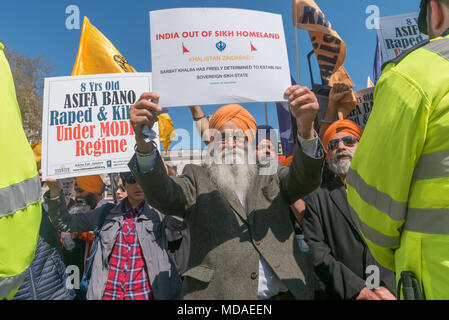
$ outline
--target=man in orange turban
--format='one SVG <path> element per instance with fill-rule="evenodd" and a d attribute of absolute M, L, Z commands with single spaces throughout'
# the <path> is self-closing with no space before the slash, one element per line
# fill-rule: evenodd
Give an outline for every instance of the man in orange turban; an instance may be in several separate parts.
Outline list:
<path fill-rule="evenodd" d="M 289 167 L 278 165 L 279 161 L 271 161 L 277 165 L 266 167 L 256 163 L 253 139 L 257 126 L 253 117 L 240 105 L 227 105 L 218 109 L 210 121 L 209 128 L 215 131 L 207 148 L 213 148 L 212 163 L 209 168 L 191 164 L 186 165 L 182 176 L 168 177 L 159 153 L 154 143 L 145 141 L 141 132 L 143 124 L 152 129 L 157 113 L 162 111 L 158 103 L 158 94 L 145 92 L 130 109 L 130 120 L 136 134 L 136 154 L 128 165 L 144 191 L 148 203 L 165 214 L 186 218 L 190 229 L 191 238 L 189 262 L 190 269 L 184 273 L 183 299 L 241 299 L 245 300 L 268 299 L 309 299 L 313 297 L 314 275 L 308 267 L 310 255 L 301 254 L 290 219 L 290 205 L 319 186 L 324 162 L 324 150 L 312 125 L 319 109 L 317 98 L 308 88 L 297 85 L 288 88 L 284 94 L 289 101 L 291 112 L 296 120 L 298 129 L 297 140 L 293 159 Z"/>
<path fill-rule="evenodd" d="M 81 189 L 90 193 L 96 194 L 100 194 L 104 185 L 104 183 L 102 179 L 99 175 L 94 175 L 90 176 L 84 176 L 76 178 L 76 186 Z"/>
<path fill-rule="evenodd" d="M 314 262 L 315 272 L 321 283 L 321 288 L 317 295 L 321 299 L 344 300 L 394 300 L 396 285 L 394 273 L 380 266 L 373 258 L 366 244 L 360 235 L 351 217 L 350 208 L 348 204 L 345 178 L 363 132 L 362 128 L 351 120 L 340 120 L 333 123 L 325 132 L 323 138 L 323 143 L 327 151 L 327 162 L 330 169 L 337 176 L 307 196 L 304 217 L 304 232 L 305 238 L 310 247 Z M 365 280 L 367 276 L 365 268 L 360 268 L 367 265 L 377 268 L 380 286 L 372 288 Z"/>
<path fill-rule="evenodd" d="M 332 151 L 335 151 L 339 145 L 335 145 L 336 141 L 331 145 L 336 149 L 329 148 L 329 142 L 334 139 L 338 139 L 347 136 L 351 136 L 356 138 L 357 142 L 360 141 L 363 132 L 363 128 L 358 125 L 354 122 L 350 120 L 338 120 L 331 125 L 325 132 L 323 139 L 323 143 L 325 148 L 328 153 L 326 158 L 328 161 Z M 346 146 L 348 146 L 344 140 L 343 143 Z"/>
<path fill-rule="evenodd" d="M 232 122 L 245 133 L 249 130 L 257 131 L 257 125 L 255 120 L 251 114 L 245 109 L 241 106 L 237 104 L 230 104 L 220 108 L 215 112 L 210 121 L 209 126 L 211 128 L 218 130 L 226 123 L 230 120 Z"/>

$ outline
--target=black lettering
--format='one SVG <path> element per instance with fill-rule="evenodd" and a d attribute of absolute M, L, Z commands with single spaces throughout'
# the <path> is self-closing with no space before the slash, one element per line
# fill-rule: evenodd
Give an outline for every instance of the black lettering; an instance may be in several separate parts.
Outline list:
<path fill-rule="evenodd" d="M 315 15 L 316 9 L 312 7 L 305 6 L 304 9 L 302 22 L 300 23 L 305 24 L 315 24 Z"/>

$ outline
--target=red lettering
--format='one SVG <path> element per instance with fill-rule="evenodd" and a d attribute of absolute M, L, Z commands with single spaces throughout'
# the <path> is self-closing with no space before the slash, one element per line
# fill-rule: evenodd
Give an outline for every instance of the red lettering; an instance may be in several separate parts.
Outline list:
<path fill-rule="evenodd" d="M 117 122 L 112 122 L 110 126 L 112 127 L 110 128 L 112 136 L 114 136 L 114 137 L 118 135 L 119 135 L 120 130 L 119 126 Z"/>
<path fill-rule="evenodd" d="M 127 141 L 124 139 L 123 138 L 120 142 L 120 151 L 122 152 L 126 152 L 127 150 Z"/>
<path fill-rule="evenodd" d="M 108 137 L 110 136 L 109 125 L 111 123 L 107 122 L 101 122 L 100 127 L 101 133 L 101 137 Z"/>
<path fill-rule="evenodd" d="M 83 148 L 84 146 L 84 142 L 82 141 L 76 141 L 76 157 L 83 156 L 85 155 Z"/>
<path fill-rule="evenodd" d="M 64 133 L 63 129 L 64 130 L 63 126 L 58 126 L 56 127 L 57 129 L 57 141 L 59 142 L 63 141 L 64 136 L 63 131 Z"/>
<path fill-rule="evenodd" d="M 93 146 L 91 142 L 87 142 L 85 147 L 85 151 L 87 155 L 92 155 L 92 150 L 90 150 L 94 147 Z"/>

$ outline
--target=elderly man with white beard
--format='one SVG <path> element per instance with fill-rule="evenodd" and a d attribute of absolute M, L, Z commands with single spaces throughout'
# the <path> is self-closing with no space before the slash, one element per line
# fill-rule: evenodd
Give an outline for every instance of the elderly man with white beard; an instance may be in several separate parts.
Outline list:
<path fill-rule="evenodd" d="M 333 123 L 324 133 L 323 142 L 327 151 L 327 160 L 329 167 L 337 176 L 334 180 L 322 186 L 307 197 L 304 221 L 304 228 L 305 238 L 312 252 L 315 272 L 319 279 L 316 295 L 317 299 L 344 300 L 395 300 L 395 278 L 393 272 L 382 267 L 375 261 L 351 217 L 348 205 L 345 178 L 361 137 L 363 129 L 355 123 L 349 120 L 340 120 Z"/>
<path fill-rule="evenodd" d="M 302 253 L 295 238 L 294 231 L 289 219 L 289 205 L 319 186 L 324 162 L 324 149 L 312 125 L 319 108 L 315 95 L 308 88 L 297 85 L 286 89 L 285 96 L 289 99 L 291 111 L 298 124 L 297 143 L 292 164 L 289 168 L 281 166 L 262 171 L 255 161 L 254 138 L 257 125 L 250 113 L 239 105 L 227 105 L 216 111 L 210 121 L 209 128 L 212 132 L 209 147 L 212 163 L 209 168 L 188 164 L 180 177 L 168 177 L 154 142 L 155 133 L 150 130 L 147 139 L 141 133 L 144 125 L 151 129 L 161 108 L 158 104 L 158 94 L 145 92 L 130 110 L 130 120 L 136 134 L 136 154 L 130 162 L 129 166 L 136 176 L 149 203 L 166 215 L 175 215 L 186 219 L 190 228 L 191 244 L 187 271 L 183 274 L 184 278 L 182 293 L 183 299 L 238 299 L 245 300 L 268 299 L 313 299 L 315 280 L 310 253 Z"/>

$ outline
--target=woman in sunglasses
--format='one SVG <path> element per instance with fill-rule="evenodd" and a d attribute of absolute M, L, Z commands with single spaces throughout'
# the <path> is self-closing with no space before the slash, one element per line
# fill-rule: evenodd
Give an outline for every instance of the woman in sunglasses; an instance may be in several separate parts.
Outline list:
<path fill-rule="evenodd" d="M 53 179 L 45 181 L 50 189 L 44 196 L 49 206 L 49 215 L 54 226 L 59 232 L 84 232 L 98 230 L 98 241 L 92 263 L 90 280 L 88 284 L 87 300 L 147 300 L 158 299 L 167 300 L 180 298 L 181 281 L 175 265 L 168 255 L 168 248 L 162 215 L 146 203 L 143 192 L 132 173 L 120 173 L 123 188 L 127 196 L 116 205 L 108 204 L 90 211 L 73 214 L 68 213 L 59 183 Z"/>
<path fill-rule="evenodd" d="M 127 197 L 127 193 L 125 188 L 124 186 L 124 182 L 120 177 L 117 184 L 117 187 L 116 194 L 118 202 L 120 202 L 125 198 Z"/>

